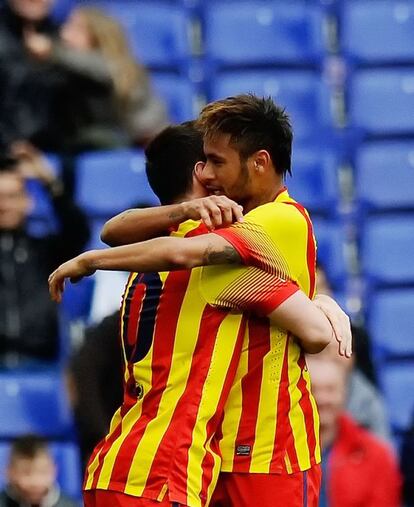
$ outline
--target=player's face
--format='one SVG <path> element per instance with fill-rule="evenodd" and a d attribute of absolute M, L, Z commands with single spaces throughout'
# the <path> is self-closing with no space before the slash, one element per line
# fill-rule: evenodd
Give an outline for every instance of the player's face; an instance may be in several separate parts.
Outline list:
<path fill-rule="evenodd" d="M 35 22 L 40 21 L 48 16 L 52 6 L 53 6 L 54 0 L 9 0 L 10 5 L 15 12 L 24 19 L 30 21 Z"/>
<path fill-rule="evenodd" d="M 17 175 L 11 172 L 0 173 L 0 230 L 14 230 L 21 226 L 25 220 L 30 208 L 30 199 L 29 199 L 25 189 L 23 180 Z"/>
<path fill-rule="evenodd" d="M 251 184 L 251 162 L 241 160 L 238 151 L 229 144 L 230 135 L 220 135 L 211 140 L 204 141 L 204 150 L 206 158 L 206 162 L 203 170 L 200 174 L 199 178 L 202 184 L 206 187 L 210 194 L 225 195 L 237 202 L 242 203 L 250 198 Z"/>
<path fill-rule="evenodd" d="M 32 459 L 17 457 L 11 463 L 8 470 L 8 479 L 10 483 L 17 492 L 23 502 L 32 505 L 40 505 L 48 492 L 54 483 L 56 475 L 55 467 L 51 459 L 47 454 L 42 452 Z"/>
<path fill-rule="evenodd" d="M 90 33 L 85 17 L 80 13 L 75 11 L 70 16 L 61 29 L 61 38 L 65 45 L 72 49 L 81 50 L 85 50 L 89 49 L 93 46 Z"/>

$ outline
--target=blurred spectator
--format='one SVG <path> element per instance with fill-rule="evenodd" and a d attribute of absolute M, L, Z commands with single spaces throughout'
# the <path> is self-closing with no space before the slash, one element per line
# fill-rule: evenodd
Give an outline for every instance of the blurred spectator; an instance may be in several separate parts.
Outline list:
<path fill-rule="evenodd" d="M 404 502 L 405 507 L 414 507 L 414 417 L 413 417 L 409 428 L 405 433 L 401 448 L 401 467 L 404 478 L 403 490 Z"/>
<path fill-rule="evenodd" d="M 73 357 L 69 366 L 68 376 L 70 393 L 76 421 L 83 463 L 86 464 L 94 447 L 108 432 L 110 421 L 117 408 L 121 406 L 123 394 L 122 364 L 121 351 L 119 344 L 119 310 L 101 321 L 102 322 L 86 331 L 85 340 L 81 348 Z"/>
<path fill-rule="evenodd" d="M 362 328 L 352 325 L 353 341 L 353 356 L 349 359 L 339 356 L 336 342 L 332 342 L 319 356 L 336 362 L 342 366 L 347 374 L 348 381 L 347 394 L 347 410 L 360 425 L 374 433 L 386 441 L 390 441 L 390 427 L 385 404 L 377 388 L 358 367 L 358 354 L 364 347 L 357 343 L 360 340 L 365 340 L 365 348 L 368 342 L 367 334 Z M 332 295 L 325 272 L 319 265 L 317 271 L 317 292 L 323 294 Z"/>
<path fill-rule="evenodd" d="M 88 240 L 89 232 L 86 218 L 82 212 L 66 194 L 61 183 L 55 176 L 46 161 L 36 149 L 26 143 L 14 144 L 14 158 L 3 158 L 0 163 L 0 365 L 8 367 L 22 365 L 31 360 L 52 360 L 57 358 L 58 344 L 57 308 L 49 298 L 47 282 L 48 274 L 62 262 L 80 253 Z M 49 194 L 59 226 L 58 234 L 38 238 L 30 237 L 25 228 L 25 223 L 32 205 L 30 197 L 25 186 L 25 180 L 37 178 Z"/>
<path fill-rule="evenodd" d="M 77 7 L 60 30 L 60 43 L 45 35 L 32 32 L 25 39 L 27 49 L 34 59 L 54 65 L 59 70 L 62 80 L 57 96 L 53 126 L 59 130 L 60 141 L 56 149 L 60 151 L 75 152 L 91 149 L 112 148 L 133 143 L 144 144 L 166 125 L 165 109 L 158 99 L 154 98 L 146 70 L 134 60 L 122 29 L 117 21 L 95 8 L 85 7 Z"/>
<path fill-rule="evenodd" d="M 346 394 L 346 369 L 340 368 L 336 362 L 312 356 L 307 360 L 311 376 L 312 388 L 318 407 L 320 419 L 320 433 L 323 455 L 322 464 L 323 468 L 320 507 L 400 507 L 401 478 L 395 458 L 390 447 L 375 436 L 360 427 L 354 419 L 344 413 Z"/>
<path fill-rule="evenodd" d="M 50 454 L 46 443 L 41 437 L 34 435 L 26 435 L 17 438 L 12 444 L 7 471 L 7 486 L 0 494 L 0 507 L 75 507 L 77 504 L 62 494 L 56 482 L 56 466 Z"/>
<path fill-rule="evenodd" d="M 49 63 L 31 58 L 25 48 L 25 40 L 34 34 L 42 34 L 53 39 L 57 34 L 57 28 L 48 15 L 53 7 L 54 0 L 8 0 L 0 9 L 0 147 L 8 146 L 15 140 L 26 139 L 43 148 L 47 148 L 51 141 L 50 137 L 52 133 L 48 127 L 53 114 L 52 107 L 53 91 L 56 86 L 58 77 L 57 73 Z"/>

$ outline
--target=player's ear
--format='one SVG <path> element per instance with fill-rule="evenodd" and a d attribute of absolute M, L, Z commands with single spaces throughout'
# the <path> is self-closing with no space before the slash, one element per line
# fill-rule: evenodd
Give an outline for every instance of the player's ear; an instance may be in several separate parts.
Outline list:
<path fill-rule="evenodd" d="M 203 170 L 205 166 L 205 162 L 201 161 L 199 161 L 195 164 L 194 169 L 194 175 L 197 177 L 195 178 L 200 178 Z"/>
<path fill-rule="evenodd" d="M 266 150 L 258 150 L 253 156 L 254 167 L 255 171 L 256 171 L 260 173 L 264 172 L 268 167 L 271 160 L 269 152 Z"/>

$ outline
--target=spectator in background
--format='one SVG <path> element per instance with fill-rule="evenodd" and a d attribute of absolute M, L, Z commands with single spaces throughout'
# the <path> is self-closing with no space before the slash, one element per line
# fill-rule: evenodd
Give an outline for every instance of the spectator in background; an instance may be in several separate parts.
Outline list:
<path fill-rule="evenodd" d="M 57 83 L 58 76 L 50 63 L 31 58 L 25 47 L 25 40 L 34 34 L 41 34 L 51 39 L 57 36 L 57 27 L 50 18 L 50 12 L 55 0 L 8 0 L 0 9 L 0 146 L 9 146 L 13 141 L 23 139 L 29 140 L 42 148 L 47 148 L 51 140 L 49 135 L 53 134 L 48 127 L 51 120 L 52 111 L 53 91 Z"/>
<path fill-rule="evenodd" d="M 335 343 L 332 343 L 319 355 L 324 358 L 335 361 L 341 365 L 347 374 L 348 383 L 347 394 L 347 410 L 360 425 L 371 431 L 386 441 L 390 441 L 390 428 L 385 405 L 381 395 L 375 385 L 366 375 L 365 371 L 371 372 L 371 376 L 374 376 L 372 364 L 369 359 L 369 353 L 366 351 L 369 344 L 369 339 L 366 331 L 362 328 L 351 324 L 353 339 L 353 355 L 350 359 L 341 357 L 337 352 L 337 347 Z M 317 271 L 317 294 L 326 294 L 332 297 L 332 293 L 326 273 L 322 267 L 318 264 Z M 359 369 L 359 355 L 362 354 L 367 360 L 362 363 L 365 365 L 364 370 Z"/>
<path fill-rule="evenodd" d="M 312 389 L 319 410 L 322 451 L 322 484 L 319 507 L 400 507 L 401 478 L 395 458 L 390 447 L 382 441 L 364 429 L 350 416 L 344 413 L 347 385 L 345 368 L 339 368 L 336 362 L 319 358 L 311 355 L 307 360 L 311 376 Z"/>
<path fill-rule="evenodd" d="M 26 47 L 33 58 L 41 62 L 47 62 L 58 70 L 62 79 L 57 95 L 53 128 L 58 128 L 60 139 L 60 145 L 56 147 L 59 151 L 74 152 L 90 149 L 111 148 L 133 144 L 143 145 L 164 127 L 166 123 L 165 108 L 153 94 L 146 70 L 134 60 L 122 29 L 118 22 L 98 9 L 90 7 L 77 7 L 61 29 L 59 43 L 49 36 L 31 32 L 25 39 Z"/>
<path fill-rule="evenodd" d="M 56 466 L 49 452 L 46 441 L 41 437 L 34 435 L 26 435 L 17 438 L 12 445 L 7 470 L 7 486 L 0 494 L 0 507 L 76 507 L 76 503 L 62 494 L 56 482 Z"/>
<path fill-rule="evenodd" d="M 53 360 L 57 358 L 58 342 L 57 308 L 49 299 L 47 280 L 49 272 L 63 261 L 81 252 L 88 239 L 89 231 L 86 217 L 65 192 L 64 188 L 40 153 L 27 143 L 14 144 L 13 150 L 14 158 L 3 158 L 0 162 L 0 365 L 8 367 L 23 366 L 30 360 Z M 25 186 L 25 181 L 30 178 L 36 178 L 41 182 L 49 194 L 60 229 L 57 234 L 38 238 L 31 237 L 25 229 L 25 223 L 31 208 L 32 203 Z"/>

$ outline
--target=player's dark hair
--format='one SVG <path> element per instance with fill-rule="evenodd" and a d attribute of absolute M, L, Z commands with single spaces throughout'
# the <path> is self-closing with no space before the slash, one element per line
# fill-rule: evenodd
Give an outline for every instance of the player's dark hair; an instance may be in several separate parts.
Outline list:
<path fill-rule="evenodd" d="M 192 176 L 194 167 L 197 162 L 205 159 L 203 149 L 203 140 L 202 135 L 196 127 L 195 122 L 191 121 L 178 125 L 172 125 L 166 128 L 151 141 L 145 150 L 147 178 L 152 189 L 160 200 L 161 204 L 171 204 L 190 190 L 192 183 Z"/>
<path fill-rule="evenodd" d="M 277 173 L 283 175 L 291 172 L 291 151 L 293 135 L 289 117 L 283 108 L 276 105 L 270 97 L 264 98 L 258 97 L 252 94 L 243 94 L 213 102 L 204 107 L 197 123 L 206 138 L 211 139 L 218 135 L 225 134 L 230 134 L 230 143 L 239 153 L 241 160 L 245 160 L 257 151 L 263 149 L 268 151 Z"/>
<path fill-rule="evenodd" d="M 33 459 L 40 453 L 49 453 L 48 448 L 47 441 L 42 437 L 38 435 L 32 434 L 29 434 L 17 437 L 12 443 L 10 453 L 10 460 L 18 458 Z"/>

